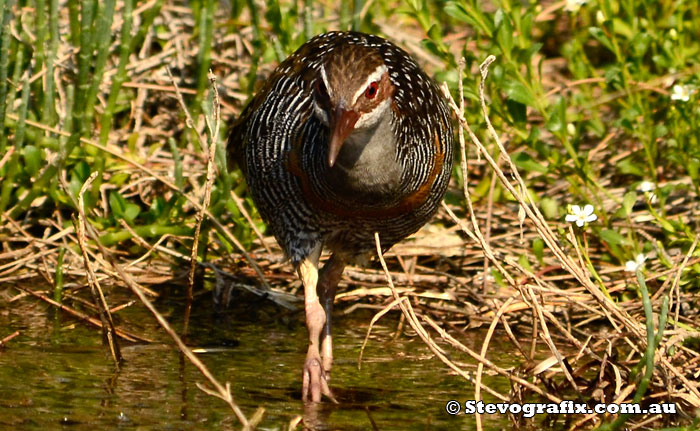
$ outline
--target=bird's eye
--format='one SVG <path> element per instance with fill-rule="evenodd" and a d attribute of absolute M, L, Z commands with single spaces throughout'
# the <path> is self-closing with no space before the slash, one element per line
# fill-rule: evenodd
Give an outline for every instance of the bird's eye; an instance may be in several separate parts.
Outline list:
<path fill-rule="evenodd" d="M 330 104 L 330 100 L 329 95 L 323 81 L 319 79 L 316 82 L 313 87 L 314 98 L 316 102 L 321 104 L 321 105 L 325 106 Z"/>
<path fill-rule="evenodd" d="M 314 86 L 314 90 L 317 94 L 322 95 L 326 95 L 327 93 L 324 83 L 323 83 L 321 79 L 317 80 Z"/>
<path fill-rule="evenodd" d="M 365 91 L 365 97 L 368 99 L 372 99 L 377 95 L 378 89 L 378 83 L 376 82 L 371 82 Z"/>

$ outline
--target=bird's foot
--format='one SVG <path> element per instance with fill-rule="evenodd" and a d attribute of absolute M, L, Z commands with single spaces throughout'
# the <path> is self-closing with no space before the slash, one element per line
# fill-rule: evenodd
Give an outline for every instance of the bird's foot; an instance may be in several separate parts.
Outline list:
<path fill-rule="evenodd" d="M 323 368 L 320 356 L 318 354 L 314 355 L 310 351 L 304 364 L 303 375 L 302 400 L 305 402 L 320 402 L 323 394 L 334 403 L 338 403 L 332 393 L 328 384 L 330 378 L 330 374 L 326 372 Z"/>

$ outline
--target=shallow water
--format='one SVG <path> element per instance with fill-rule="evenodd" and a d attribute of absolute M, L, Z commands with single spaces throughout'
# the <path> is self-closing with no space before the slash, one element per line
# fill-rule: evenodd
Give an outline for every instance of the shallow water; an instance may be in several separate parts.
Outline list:
<path fill-rule="evenodd" d="M 188 345 L 212 350 L 199 356 L 221 382 L 230 382 L 236 402 L 249 418 L 259 406 L 266 410 L 259 430 L 286 430 L 294 417 L 302 416 L 309 430 L 471 430 L 475 428 L 473 416 L 446 414 L 445 405 L 448 400 L 464 401 L 473 398 L 473 385 L 454 375 L 432 354 L 419 338 L 402 335 L 394 339 L 399 313 L 390 313 L 379 322 L 365 351 L 361 371 L 357 366 L 358 354 L 373 313 L 363 311 L 344 316 L 340 306 L 334 320 L 335 361 L 331 385 L 341 404 L 324 403 L 306 408 L 300 400 L 301 368 L 305 355 L 307 336 L 302 312 L 283 312 L 268 304 L 234 306 L 222 315 L 213 312 L 208 299 L 195 304 Z M 24 298 L 12 303 L 0 299 L 0 339 L 17 330 L 22 332 L 0 351 L 0 429 L 31 430 L 71 429 L 184 430 L 240 429 L 240 425 L 225 402 L 202 393 L 195 385 L 205 381 L 198 371 L 181 357 L 167 336 L 139 304 L 118 313 L 117 319 L 134 332 L 155 339 L 151 344 L 120 343 L 125 362 L 120 371 L 115 370 L 97 330 L 63 315 L 32 298 Z M 183 300 L 158 300 L 156 305 L 178 329 L 182 324 Z M 484 416 L 484 429 L 498 430 L 512 426 L 506 417 Z M 500 358 L 489 357 L 502 366 L 516 365 L 510 352 L 493 348 L 490 355 L 501 354 Z M 485 376 L 485 383 L 502 393 L 508 393 L 507 382 Z M 470 332 L 473 338 L 463 341 L 479 349 L 486 330 Z M 469 370 L 474 370 L 474 362 L 464 357 L 455 357 Z M 0 289 L 5 299 L 15 292 Z"/>

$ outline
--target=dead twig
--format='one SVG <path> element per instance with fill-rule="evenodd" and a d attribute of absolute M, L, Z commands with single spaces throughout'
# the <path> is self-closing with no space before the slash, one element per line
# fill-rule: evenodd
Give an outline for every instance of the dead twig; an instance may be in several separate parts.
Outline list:
<path fill-rule="evenodd" d="M 16 331 L 11 334 L 5 337 L 0 340 L 0 349 L 4 347 L 6 343 L 7 343 L 19 335 L 20 335 L 20 331 Z"/>
<path fill-rule="evenodd" d="M 82 253 L 84 265 L 86 270 L 88 281 L 93 298 L 98 308 L 102 327 L 103 336 L 109 347 L 111 356 L 118 368 L 123 360 L 118 343 L 114 335 L 115 329 L 110 311 L 99 282 L 95 274 L 87 252 L 86 225 L 84 209 L 84 193 L 98 175 L 98 171 L 94 171 L 89 177 L 82 186 L 79 192 L 77 204 L 78 212 L 77 221 L 73 219 L 76 230 L 79 245 Z M 66 193 L 69 189 L 66 186 Z"/>

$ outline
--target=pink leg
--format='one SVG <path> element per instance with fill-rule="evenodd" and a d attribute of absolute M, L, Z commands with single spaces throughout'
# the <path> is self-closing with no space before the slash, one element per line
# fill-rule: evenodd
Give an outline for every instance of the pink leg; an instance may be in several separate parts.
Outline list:
<path fill-rule="evenodd" d="M 320 355 L 320 336 L 326 321 L 326 313 L 320 302 L 317 294 L 318 276 L 318 263 L 321 247 L 319 246 L 299 265 L 298 272 L 304 286 L 306 323 L 309 334 L 309 345 L 302 375 L 302 401 L 320 402 L 322 393 L 332 399 L 333 399 L 325 377 Z"/>
<path fill-rule="evenodd" d="M 330 381 L 330 372 L 333 360 L 331 328 L 331 318 L 336 290 L 345 266 L 345 262 L 334 253 L 326 264 L 325 264 L 320 273 L 317 290 L 322 304 L 325 311 L 326 319 L 321 338 L 321 347 L 322 363 L 325 374 L 326 381 Z"/>

